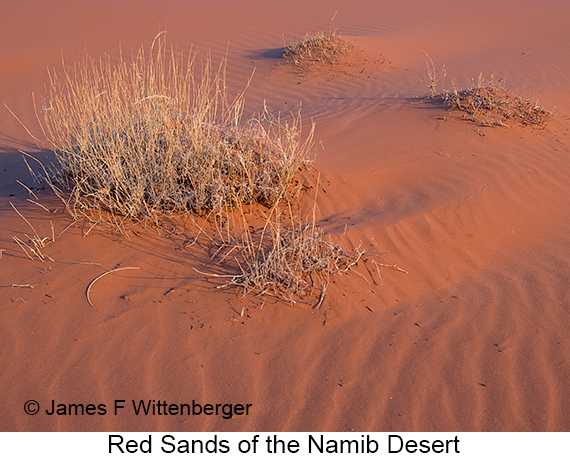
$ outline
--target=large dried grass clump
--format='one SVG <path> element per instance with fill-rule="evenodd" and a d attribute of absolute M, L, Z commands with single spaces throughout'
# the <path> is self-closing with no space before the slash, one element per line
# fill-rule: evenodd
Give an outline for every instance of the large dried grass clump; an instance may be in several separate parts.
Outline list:
<path fill-rule="evenodd" d="M 442 98 L 449 109 L 458 109 L 468 113 L 475 124 L 490 126 L 509 126 L 509 121 L 517 122 L 523 125 L 543 126 L 552 116 L 553 112 L 546 109 L 537 102 L 514 95 L 506 89 L 504 79 L 495 80 L 493 76 L 487 81 L 480 75 L 478 80 L 471 88 L 463 90 L 454 90 L 443 93 Z"/>
<path fill-rule="evenodd" d="M 333 65 L 341 62 L 343 57 L 347 56 L 354 46 L 342 38 L 334 32 L 326 35 L 323 31 L 311 34 L 307 33 L 302 39 L 293 42 L 284 49 L 283 56 L 286 60 L 293 63 L 302 69 L 306 69 L 317 63 Z"/>
<path fill-rule="evenodd" d="M 82 215 L 99 211 L 139 219 L 153 218 L 166 213 L 191 212 L 199 214 L 221 211 L 240 204 L 257 202 L 269 205 L 288 197 L 296 173 L 310 160 L 308 156 L 312 141 L 312 131 L 301 140 L 301 120 L 298 115 L 286 122 L 264 110 L 261 115 L 243 121 L 243 91 L 230 100 L 227 94 L 224 60 L 217 69 L 213 68 L 210 57 L 199 63 L 195 53 L 167 52 L 164 40 L 158 38 L 147 54 L 142 48 L 130 61 L 120 57 L 116 64 L 108 56 L 97 61 L 89 57 L 69 71 L 51 72 L 48 94 L 43 111 L 46 136 L 57 157 L 58 166 L 50 177 L 53 183 L 67 190 L 71 211 Z"/>

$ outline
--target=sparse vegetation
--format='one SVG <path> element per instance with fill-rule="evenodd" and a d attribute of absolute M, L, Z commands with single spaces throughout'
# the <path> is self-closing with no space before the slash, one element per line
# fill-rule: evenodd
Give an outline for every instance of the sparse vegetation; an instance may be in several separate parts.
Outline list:
<path fill-rule="evenodd" d="M 269 217 L 263 230 L 257 232 L 241 229 L 237 238 L 229 237 L 225 244 L 223 258 L 228 259 L 239 273 L 225 276 L 230 280 L 222 287 L 235 286 L 243 288 L 244 294 L 253 292 L 259 295 L 270 295 L 280 297 L 293 303 L 300 301 L 307 303 L 312 299 L 316 307 L 320 306 L 326 294 L 330 276 L 344 273 L 357 264 L 366 253 L 358 248 L 352 251 L 346 251 L 325 236 L 322 230 L 313 223 L 301 223 L 291 214 L 287 217 L 277 210 Z"/>
<path fill-rule="evenodd" d="M 491 78 L 487 81 L 480 75 L 477 81 L 471 88 L 463 90 L 454 89 L 443 93 L 442 97 L 446 105 L 450 110 L 457 109 L 466 112 L 475 124 L 487 126 L 508 126 L 510 122 L 517 122 L 523 125 L 544 126 L 553 113 L 534 101 L 517 96 L 506 90 L 504 79 L 497 79 Z"/>
<path fill-rule="evenodd" d="M 114 64 L 108 56 L 99 61 L 89 58 L 62 74 L 52 71 L 41 124 L 50 146 L 56 154 L 57 162 L 50 170 L 42 168 L 55 192 L 63 199 L 72 215 L 96 222 L 103 220 L 113 221 L 120 229 L 126 219 L 160 221 L 163 216 L 174 214 L 206 215 L 222 239 L 215 256 L 221 256 L 235 274 L 213 275 L 228 278 L 227 286 L 241 287 L 247 293 L 268 294 L 294 302 L 318 295 L 317 306 L 324 300 L 330 276 L 347 271 L 363 258 L 364 252 L 358 249 L 349 252 L 327 239 L 321 229 L 312 224 L 301 224 L 289 205 L 288 223 L 284 224 L 280 204 L 293 201 L 298 194 L 298 172 L 312 162 L 310 155 L 314 127 L 302 138 L 300 115 L 285 121 L 264 109 L 261 115 L 243 121 L 243 91 L 230 101 L 227 94 L 224 63 L 214 70 L 210 57 L 199 65 L 195 54 L 167 53 L 164 42 L 159 36 L 148 54 L 142 48 L 130 62 L 121 58 Z M 338 53 L 347 52 L 351 46 L 334 35 L 330 37 L 318 35 L 291 47 L 288 52 L 301 60 L 331 61 Z M 243 214 L 242 205 L 259 203 L 270 208 L 263 231 L 257 235 L 251 232 Z M 230 231 L 235 214 L 230 210 L 238 207 L 244 223 Z"/>

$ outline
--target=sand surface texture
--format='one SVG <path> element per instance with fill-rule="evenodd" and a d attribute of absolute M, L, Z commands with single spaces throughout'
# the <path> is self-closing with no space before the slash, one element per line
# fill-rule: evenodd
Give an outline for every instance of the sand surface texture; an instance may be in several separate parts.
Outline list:
<path fill-rule="evenodd" d="M 570 163 L 568 129 L 570 125 L 570 5 L 564 2 L 520 1 L 470 3 L 357 0 L 268 2 L 259 0 L 151 1 L 24 1 L 4 2 L 0 19 L 0 373 L 1 431 L 567 431 L 570 426 Z M 408 273 L 381 268 L 383 284 L 365 270 L 335 277 L 319 310 L 249 295 L 243 299 L 237 289 L 215 289 L 222 281 L 193 271 L 208 263 L 208 253 L 200 243 L 186 247 L 193 234 L 171 238 L 133 225 L 130 237 L 97 228 L 84 237 L 88 227 L 72 220 L 49 189 L 36 194 L 49 212 L 30 202 L 27 187 L 37 189 L 18 149 L 49 163 L 54 154 L 37 146 L 4 104 L 37 136 L 41 136 L 31 93 L 40 101 L 48 78 L 46 69 L 79 62 L 86 51 L 93 56 L 126 54 L 151 43 L 158 30 L 167 30 L 167 42 L 183 50 L 211 51 L 214 62 L 228 53 L 228 87 L 237 92 L 256 70 L 246 94 L 246 113 L 262 110 L 264 101 L 272 112 L 301 109 L 307 125 L 314 119 L 317 157 L 314 170 L 304 178 L 314 188 L 319 173 L 316 223 L 335 239 L 348 248 L 361 244 L 381 263 L 396 264 Z M 447 73 L 437 89 L 465 88 L 480 74 L 506 78 L 510 90 L 556 111 L 546 127 L 482 127 L 445 108 L 439 100 L 428 100 L 425 50 Z M 349 63 L 298 73 L 293 66 L 278 66 L 284 43 L 319 30 L 327 31 L 336 10 L 335 27 L 355 46 Z M 113 400 L 251 404 L 250 414 L 237 417 L 112 414 Z M 12 238 L 32 231 L 10 205 L 15 205 L 43 238 L 66 231 L 44 250 L 54 261 L 30 261 Z M 51 403 L 107 404 L 107 415 L 46 415 Z M 110 274 L 95 283 L 90 292 L 93 308 L 86 301 L 86 288 L 95 277 L 115 267 L 139 267 Z M 37 399 L 42 409 L 35 417 L 23 413 L 24 402 Z M 314 193 L 306 193 L 300 206 L 311 209 Z"/>

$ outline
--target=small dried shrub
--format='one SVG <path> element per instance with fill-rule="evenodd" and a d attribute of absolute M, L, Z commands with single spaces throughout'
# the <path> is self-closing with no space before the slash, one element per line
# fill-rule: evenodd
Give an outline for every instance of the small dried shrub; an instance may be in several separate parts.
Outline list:
<path fill-rule="evenodd" d="M 307 34 L 300 40 L 295 41 L 288 45 L 283 52 L 283 56 L 288 62 L 292 62 L 301 69 L 305 70 L 317 63 L 332 65 L 340 63 L 343 57 L 347 56 L 353 48 L 352 44 L 341 38 L 334 32 L 327 35 L 323 31 L 311 34 Z"/>
<path fill-rule="evenodd" d="M 325 296 L 330 276 L 347 272 L 365 256 L 365 252 L 358 248 L 352 251 L 345 250 L 325 236 L 324 232 L 313 223 L 303 223 L 295 219 L 291 212 L 287 218 L 275 208 L 273 215 L 268 217 L 262 231 L 255 231 L 244 228 L 237 230 L 237 236 L 227 236 L 222 248 L 218 252 L 224 261 L 229 261 L 238 272 L 234 275 L 220 275 L 231 279 L 223 287 L 236 286 L 243 289 L 244 295 L 251 292 L 261 295 L 272 295 L 291 302 L 316 300 L 315 306 L 319 307 Z"/>
<path fill-rule="evenodd" d="M 546 109 L 537 102 L 514 95 L 505 88 L 505 81 L 501 79 L 495 80 L 493 76 L 488 80 L 483 79 L 481 75 L 471 88 L 463 90 L 454 89 L 445 93 L 441 96 L 449 110 L 458 109 L 470 115 L 473 122 L 480 125 L 493 126 L 509 126 L 509 121 L 517 122 L 523 125 L 544 126 L 554 112 Z"/>

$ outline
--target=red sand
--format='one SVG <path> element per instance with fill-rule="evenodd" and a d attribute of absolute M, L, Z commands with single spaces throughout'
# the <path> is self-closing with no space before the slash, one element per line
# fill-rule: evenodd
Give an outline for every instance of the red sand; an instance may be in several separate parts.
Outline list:
<path fill-rule="evenodd" d="M 512 1 L 460 5 L 451 1 L 416 2 L 360 0 L 273 2 L 261 1 L 73 2 L 6 1 L 0 19 L 0 289 L 0 386 L 3 396 L 1 431 L 249 431 L 567 431 L 570 427 L 570 284 L 570 166 L 569 143 L 570 6 L 564 2 Z M 39 99 L 47 79 L 46 68 L 79 60 L 86 49 L 93 56 L 149 46 L 156 32 L 167 28 L 169 42 L 183 49 L 211 50 L 215 60 L 229 50 L 228 77 L 231 88 L 242 88 L 255 67 L 255 75 L 247 94 L 247 111 L 260 110 L 265 98 L 270 109 L 287 112 L 301 105 L 304 119 L 315 119 L 319 146 L 316 169 L 322 172 L 317 214 L 320 227 L 339 238 L 347 225 L 346 247 L 373 240 L 381 262 L 399 264 L 408 274 L 382 268 L 383 285 L 369 284 L 355 273 L 336 278 L 319 310 L 239 296 L 236 290 L 216 290 L 217 281 L 194 272 L 207 258 L 201 248 L 181 248 L 184 240 L 159 236 L 141 229 L 129 239 L 98 230 L 82 238 L 83 225 L 75 224 L 45 250 L 56 262 L 31 262 L 11 239 L 31 230 L 9 205 L 12 201 L 44 237 L 61 231 L 72 221 L 47 189 L 37 194 L 51 214 L 26 201 L 29 193 L 15 181 L 33 185 L 18 148 L 49 160 L 50 152 L 40 152 L 4 103 L 38 136 L 31 92 Z M 419 100 L 427 94 L 424 49 L 447 74 L 439 88 L 464 87 L 480 74 L 506 77 L 512 91 L 557 109 L 547 128 L 480 128 L 456 115 L 446 115 L 443 106 Z M 289 68 L 275 68 L 279 47 L 309 31 L 326 30 L 336 10 L 335 25 L 363 57 L 362 65 L 297 75 Z M 113 400 L 253 404 L 249 414 L 227 420 L 216 416 L 137 416 L 128 411 L 113 415 Z M 52 402 L 107 404 L 106 415 L 50 416 L 43 412 Z M 141 268 L 107 275 L 92 287 L 90 307 L 84 293 L 94 277 L 119 265 Z M 43 405 L 37 416 L 26 416 L 22 405 L 31 398 Z M 61 261 L 97 262 L 101 265 L 80 265 Z M 34 289 L 16 287 L 12 284 L 34 284 Z"/>

